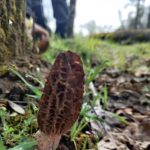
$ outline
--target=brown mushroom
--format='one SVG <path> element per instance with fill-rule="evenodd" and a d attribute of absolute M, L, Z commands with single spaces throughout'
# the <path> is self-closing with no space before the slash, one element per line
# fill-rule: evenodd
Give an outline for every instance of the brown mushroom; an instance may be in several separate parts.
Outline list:
<path fill-rule="evenodd" d="M 82 103 L 82 98 L 84 90 L 84 73 L 82 63 L 79 56 L 75 53 L 70 51 L 66 51 L 68 52 L 61 53 L 57 56 L 56 60 L 53 65 L 47 79 L 41 100 L 39 106 L 38 118 L 39 130 L 36 134 L 35 136 L 37 140 L 37 148 L 40 150 L 54 150 L 57 148 L 62 134 L 66 133 L 71 127 L 76 120 L 78 118 Z"/>

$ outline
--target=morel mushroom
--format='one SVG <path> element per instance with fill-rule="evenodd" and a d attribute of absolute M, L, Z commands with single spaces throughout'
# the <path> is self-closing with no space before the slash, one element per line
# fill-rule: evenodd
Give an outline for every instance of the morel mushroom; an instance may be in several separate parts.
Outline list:
<path fill-rule="evenodd" d="M 56 149 L 59 143 L 62 134 L 66 133 L 71 127 L 78 117 L 81 108 L 83 92 L 84 92 L 84 73 L 82 63 L 79 56 L 75 53 L 69 51 L 67 52 L 61 53 L 58 55 L 54 64 L 52 67 L 47 79 L 41 100 L 39 105 L 38 120 L 39 128 L 40 130 L 35 134 L 37 141 L 37 146 L 39 150 L 47 150 Z"/>

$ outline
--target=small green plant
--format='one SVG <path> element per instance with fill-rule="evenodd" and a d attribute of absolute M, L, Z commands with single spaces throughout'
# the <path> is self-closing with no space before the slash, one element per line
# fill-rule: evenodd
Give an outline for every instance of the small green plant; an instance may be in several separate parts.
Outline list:
<path fill-rule="evenodd" d="M 127 125 L 128 123 L 128 122 L 125 118 L 125 117 L 117 115 L 118 114 L 114 114 L 114 115 L 118 120 L 119 121 L 124 124 Z"/>
<path fill-rule="evenodd" d="M 25 115 L 21 115 L 17 114 L 13 116 L 13 115 L 11 116 L 9 112 L 8 113 L 6 109 L 0 109 L 0 113 L 1 123 L 2 121 L 3 132 L 1 133 L 0 144 L 0 150 L 1 150 L 2 145 L 6 144 L 12 147 L 15 145 L 13 144 L 19 144 L 21 139 L 27 138 L 31 138 L 33 134 L 37 128 L 36 114 L 37 108 L 36 109 L 32 107 L 27 107 L 27 113 Z M 22 148 L 22 150 L 26 150 L 28 149 Z M 28 145 L 27 143 L 26 145 Z M 30 148 L 29 150 L 31 150 Z"/>
<path fill-rule="evenodd" d="M 1 136 L 0 134 L 0 150 L 5 150 L 5 149 L 2 137 Z"/>
<path fill-rule="evenodd" d="M 40 91 L 39 87 L 36 87 L 29 83 L 17 70 L 11 69 L 9 70 L 12 72 L 22 80 L 25 84 L 35 95 L 33 96 L 34 95 L 29 95 L 28 93 L 28 96 L 34 97 L 34 98 L 39 100 L 42 94 L 41 89 Z M 31 79 L 33 79 L 38 82 L 41 86 L 42 88 L 43 86 L 43 82 L 42 82 L 38 79 L 34 77 L 31 76 L 31 75 L 29 76 L 33 78 Z"/>
<path fill-rule="evenodd" d="M 76 137 L 80 134 L 82 130 L 88 123 L 83 117 L 79 122 L 79 120 L 75 122 L 72 128 L 71 129 L 70 136 L 72 141 L 74 141 Z"/>
<path fill-rule="evenodd" d="M 101 90 L 101 93 L 103 93 L 102 97 L 101 95 L 102 104 L 102 108 L 105 109 L 107 108 L 108 97 L 108 93 L 107 86 L 105 84 L 104 86 Z"/>
<path fill-rule="evenodd" d="M 27 140 L 26 140 L 22 142 L 21 142 L 16 146 L 12 148 L 8 149 L 9 150 L 34 150 L 37 143 L 34 139 L 29 139 Z"/>
<path fill-rule="evenodd" d="M 86 138 L 83 144 L 82 149 L 82 150 L 86 150 L 87 145 L 88 141 L 88 139 Z"/>
<path fill-rule="evenodd" d="M 102 94 L 100 93 L 99 92 L 97 96 L 93 96 L 93 99 L 90 99 L 90 101 L 87 101 L 86 97 L 91 93 L 90 91 L 87 93 L 86 93 L 83 105 L 82 104 L 82 108 L 80 114 L 80 119 L 77 120 L 71 129 L 70 134 L 71 139 L 74 143 L 76 148 L 77 146 L 78 148 L 76 141 L 78 136 L 82 134 L 82 130 L 87 126 L 89 125 L 91 121 L 93 121 L 99 123 L 103 123 L 103 119 L 99 116 L 96 113 L 94 109 L 94 108 L 99 102 L 102 97 L 103 101 L 103 108 L 106 108 L 107 106 L 107 98 L 108 100 L 107 93 L 108 95 L 107 90 L 106 86 L 105 86 L 102 92 L 103 94 L 104 92 L 104 95 L 100 95 Z M 86 147 L 88 141 L 85 141 L 87 142 L 83 144 L 83 148 L 85 149 L 85 145 Z"/>

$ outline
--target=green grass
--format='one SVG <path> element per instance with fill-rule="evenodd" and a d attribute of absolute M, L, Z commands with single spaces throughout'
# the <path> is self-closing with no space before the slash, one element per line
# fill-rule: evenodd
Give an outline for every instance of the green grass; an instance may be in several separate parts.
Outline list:
<path fill-rule="evenodd" d="M 145 65 L 145 60 L 150 58 L 150 43 L 138 43 L 130 45 L 122 45 L 108 41 L 102 41 L 97 39 L 91 38 L 85 37 L 87 38 L 79 37 L 75 37 L 74 39 L 70 39 L 64 40 L 57 38 L 52 38 L 51 41 L 51 45 L 49 49 L 46 53 L 43 54 L 44 59 L 45 59 L 51 63 L 53 62 L 56 55 L 61 51 L 71 50 L 76 52 L 77 53 L 82 57 L 83 61 L 86 66 L 90 64 L 93 57 L 95 59 L 100 63 L 102 63 L 106 62 L 110 66 L 121 69 L 122 70 L 128 69 L 129 71 L 133 71 L 141 65 Z"/>
<path fill-rule="evenodd" d="M 142 65 L 145 65 L 145 60 L 150 58 L 150 43 L 138 43 L 130 45 L 122 45 L 110 42 L 104 41 L 100 41 L 100 45 L 99 50 L 101 53 L 101 57 L 106 58 L 110 61 L 110 63 L 113 67 L 118 68 L 122 70 L 124 70 L 128 69 L 129 71 L 133 71 L 138 67 Z"/>
<path fill-rule="evenodd" d="M 70 50 L 75 52 L 79 54 L 83 60 L 84 62 L 84 63 L 88 64 L 92 56 L 93 56 L 97 55 L 99 58 L 100 54 L 97 50 L 97 49 L 99 45 L 99 40 L 94 39 L 90 38 L 75 37 L 74 39 L 68 39 L 64 40 L 59 38 L 52 38 L 50 44 L 51 45 L 49 49 L 46 53 L 43 54 L 43 58 L 47 60 L 47 61 L 51 63 L 53 62 L 56 55 L 60 52 Z"/>
<path fill-rule="evenodd" d="M 6 145 L 10 146 L 14 146 L 14 144 L 20 144 L 20 141 L 26 138 L 31 138 L 36 130 L 37 130 L 37 123 L 36 114 L 37 110 L 34 109 L 34 104 L 30 104 L 26 109 L 26 114 L 24 115 L 20 115 L 10 116 L 9 112 L 6 111 L 8 110 L 0 110 L 0 117 L 3 121 L 3 132 L 1 134 Z"/>

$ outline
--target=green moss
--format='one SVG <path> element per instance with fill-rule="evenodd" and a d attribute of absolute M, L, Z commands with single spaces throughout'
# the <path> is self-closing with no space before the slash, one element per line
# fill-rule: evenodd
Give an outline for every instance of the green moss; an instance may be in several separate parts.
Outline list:
<path fill-rule="evenodd" d="M 0 65 L 0 76 L 1 76 L 7 73 L 8 71 L 8 66 L 4 65 Z"/>
<path fill-rule="evenodd" d="M 6 46 L 5 45 L 5 44 L 0 43 L 1 47 L 0 45 L 0 62 L 2 63 L 10 57 L 10 52 Z"/>
<path fill-rule="evenodd" d="M 1 27 L 0 30 L 0 41 L 3 42 L 6 40 L 6 36 L 4 31 Z"/>
<path fill-rule="evenodd" d="M 9 23 L 8 14 L 8 10 L 6 6 L 7 6 L 6 1 L 7 0 L 4 0 L 1 6 L 0 5 L 0 10 L 1 22 L 0 27 L 2 27 L 5 32 L 6 33 L 9 29 Z"/>
<path fill-rule="evenodd" d="M 5 59 L 5 62 L 13 58 L 14 60 L 15 56 L 23 55 L 22 54 L 24 53 L 24 49 L 25 51 L 29 49 L 28 46 L 26 37 L 24 21 L 25 13 L 25 0 L 3 0 L 0 6 L 0 46 L 0 63 L 3 63 Z M 10 24 L 10 21 L 12 21 L 12 24 Z"/>
<path fill-rule="evenodd" d="M 22 1 L 16 1 L 17 14 L 16 19 L 18 22 L 22 23 L 23 20 L 24 22 L 25 10 L 25 6 L 24 8 L 25 4 L 25 0 L 20 0 Z"/>
<path fill-rule="evenodd" d="M 16 21 L 15 20 L 16 9 L 15 0 L 8 0 L 6 1 L 7 3 L 6 2 L 7 6 L 6 4 L 7 10 L 10 10 L 6 12 L 8 12 L 8 19 L 12 21 Z"/>

